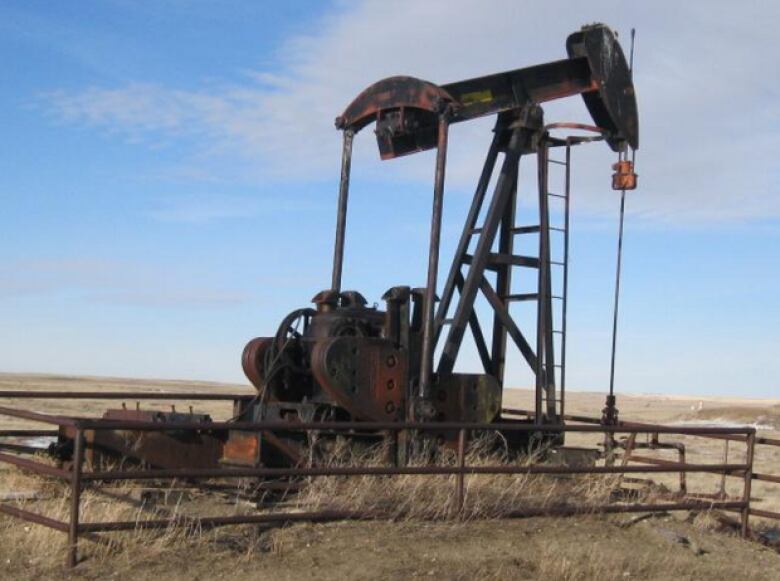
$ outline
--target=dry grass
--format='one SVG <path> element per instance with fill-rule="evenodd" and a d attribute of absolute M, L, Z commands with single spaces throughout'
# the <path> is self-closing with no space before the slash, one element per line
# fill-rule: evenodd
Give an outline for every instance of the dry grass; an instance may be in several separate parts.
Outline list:
<path fill-rule="evenodd" d="M 520 474 L 482 474 L 465 476 L 463 507 L 459 512 L 457 504 L 457 475 L 404 475 L 389 477 L 366 476 L 310 478 L 293 501 L 296 509 L 308 511 L 319 510 L 362 511 L 397 521 L 406 520 L 441 520 L 456 517 L 461 520 L 502 518 L 521 508 L 544 508 L 563 505 L 596 506 L 608 501 L 619 480 L 614 476 L 581 476 L 575 477 Z M 472 442 L 467 449 L 466 466 L 526 466 L 539 462 L 545 450 L 538 450 L 535 454 L 512 457 L 505 451 L 496 451 L 495 442 L 485 437 Z M 339 467 L 387 465 L 387 450 L 380 445 L 360 452 L 345 444 L 329 455 L 325 464 Z M 457 467 L 456 452 L 446 449 L 432 461 L 435 466 Z M 412 466 L 431 465 L 430 453 L 422 452 L 411 457 L 408 463 Z"/>
<path fill-rule="evenodd" d="M 456 476 L 405 475 L 390 477 L 365 476 L 309 478 L 297 494 L 286 499 L 272 510 L 310 511 L 345 510 L 370 512 L 393 521 L 449 521 L 452 527 L 469 520 L 499 518 L 520 507 L 544 507 L 563 504 L 601 504 L 607 501 L 616 483 L 613 478 L 576 477 L 572 478 L 520 474 L 466 476 L 463 510 L 458 513 L 456 503 Z M 258 511 L 253 504 L 239 500 L 252 490 L 245 482 L 233 490 L 219 495 L 195 490 L 168 489 L 169 502 L 154 504 L 143 500 L 137 485 L 130 481 L 83 490 L 81 504 L 81 522 L 129 521 L 141 524 L 148 520 L 174 518 L 178 521 L 161 530 L 135 530 L 101 536 L 102 542 L 81 541 L 80 552 L 92 568 L 125 569 L 146 560 L 155 559 L 171 551 L 210 543 L 213 550 L 229 545 L 247 559 L 259 551 L 280 554 L 284 551 L 284 534 L 274 533 L 248 538 L 236 533 L 236 529 L 202 530 L 192 517 L 213 514 L 237 514 Z M 47 571 L 65 561 L 66 535 L 53 529 L 0 517 L 0 538 L 10 540 L 0 546 L 0 560 L 10 565 L 21 565 L 32 571 Z M 15 505 L 64 522 L 69 518 L 69 488 L 65 483 L 30 475 L 12 469 L 1 472 L 3 489 L 30 493 L 30 498 L 17 500 Z M 323 463 L 332 466 L 374 466 L 386 464 L 386 450 L 380 446 L 358 452 L 345 444 L 334 448 Z M 472 466 L 509 465 L 523 466 L 539 461 L 538 457 L 511 458 L 505 453 L 494 451 L 493 443 L 483 439 L 473 442 L 467 452 L 467 464 Z M 435 459 L 435 465 L 456 466 L 455 452 L 446 451 Z M 429 454 L 421 454 L 410 461 L 412 465 L 430 465 Z"/>
<path fill-rule="evenodd" d="M 334 580 L 373 577 L 400 579 L 434 575 L 444 579 L 537 579 L 588 580 L 728 578 L 740 569 L 704 561 L 688 548 L 681 548 L 653 531 L 660 519 L 638 521 L 597 515 L 565 519 L 494 520 L 504 515 L 510 506 L 549 506 L 563 502 L 603 503 L 610 497 L 614 479 L 559 478 L 537 475 L 467 476 L 465 506 L 460 519 L 449 519 L 454 512 L 455 478 L 448 476 L 359 477 L 325 477 L 310 480 L 299 494 L 284 503 L 287 510 L 354 509 L 383 511 L 389 519 L 381 522 L 302 525 L 264 530 L 245 526 L 207 531 L 181 523 L 164 530 L 115 533 L 104 536 L 111 542 L 98 544 L 85 540 L 80 544 L 84 560 L 74 574 L 87 579 L 104 579 L 108 573 L 119 579 L 211 579 L 218 573 L 235 580 L 263 578 L 296 579 L 305 576 Z M 154 505 L 140 503 L 136 488 L 128 484 L 106 487 L 103 492 L 84 491 L 82 513 L 85 521 L 144 520 L 175 515 L 224 513 L 256 510 L 251 506 L 212 494 L 194 492 L 181 501 L 172 490 L 168 504 Z M 5 578 L 49 579 L 62 577 L 65 546 L 65 534 L 12 519 L 0 518 L 0 566 Z M 62 520 L 69 510 L 66 486 L 13 470 L 0 473 L 5 490 L 37 492 L 39 499 L 17 503 Z M 381 464 L 385 452 L 377 448 L 358 453 L 345 447 L 328 459 L 334 465 Z M 468 464 L 485 465 L 497 462 L 527 464 L 532 458 L 511 459 L 481 442 L 468 449 Z M 711 533 L 713 520 L 702 514 L 686 530 L 686 535 L 702 535 L 710 555 L 713 543 L 735 543 L 741 547 L 746 543 Z M 453 453 L 436 459 L 442 466 L 455 464 Z M 771 558 L 765 553 L 749 553 L 752 559 Z"/>
<path fill-rule="evenodd" d="M 752 543 L 746 543 L 733 536 L 713 533 L 720 527 L 712 515 L 702 514 L 688 523 L 665 517 L 632 522 L 633 516 L 594 516 L 496 521 L 512 507 L 550 506 L 564 502 L 601 504 L 607 500 L 617 477 L 481 476 L 467 476 L 464 510 L 455 521 L 455 476 L 316 478 L 308 481 L 299 495 L 286 498 L 280 510 L 356 509 L 383 512 L 389 519 L 381 521 L 301 525 L 270 529 L 245 526 L 202 531 L 183 520 L 168 529 L 105 534 L 110 543 L 80 542 L 84 560 L 73 575 L 87 579 L 117 578 L 138 581 L 228 578 L 232 580 L 316 578 L 334 580 L 365 578 L 406 579 L 422 576 L 450 579 L 722 579 L 739 578 L 772 579 L 780 565 L 780 557 Z M 138 489 L 127 483 L 106 488 L 105 493 L 85 491 L 82 513 L 86 521 L 125 520 L 137 521 L 174 515 L 254 513 L 259 509 L 238 499 L 245 487 L 225 496 L 192 491 L 180 500 L 172 489 L 167 503 L 140 503 Z M 66 534 L 0 515 L 0 579 L 63 579 Z M 0 468 L 1 490 L 36 493 L 39 499 L 13 502 L 64 521 L 68 510 L 68 490 L 60 484 Z M 49 377 L 16 378 L 0 376 L 1 387 L 40 389 L 163 389 L 171 392 L 190 390 L 186 384 L 139 382 Z M 621 417 L 662 422 L 686 419 L 694 402 L 667 398 L 620 398 Z M 678 438 L 687 444 L 690 462 L 721 462 L 723 442 Z M 382 449 L 358 451 L 344 447 L 327 458 L 332 465 L 383 462 Z M 530 458 L 516 459 L 474 444 L 469 450 L 468 464 L 527 463 Z M 112 403 L 62 401 L 40 410 L 68 414 L 97 414 Z M 589 415 L 603 403 L 601 395 L 573 393 L 569 400 L 571 412 Z M 759 508 L 780 509 L 779 489 L 753 482 Z M 780 449 L 765 449 L 757 463 L 762 472 L 780 473 Z M 702 556 L 659 533 L 662 529 L 675 529 L 706 549 Z M 718 477 L 689 475 L 689 489 L 704 492 L 716 491 Z M 218 418 L 229 416 L 228 406 L 203 402 L 195 407 Z M 454 453 L 445 453 L 435 461 L 443 465 L 454 465 Z M 740 493 L 741 480 L 729 479 L 728 492 Z M 740 462 L 742 451 L 732 446 L 730 461 Z M 762 414 L 778 402 L 754 404 Z M 675 490 L 676 474 L 660 480 Z M 583 435 L 569 444 L 593 446 Z M 237 390 L 232 386 L 202 386 L 207 389 Z M 674 453 L 658 451 L 657 456 L 674 459 Z M 166 409 L 167 403 L 149 404 L 150 408 Z M 414 463 L 428 462 L 422 455 Z"/>
<path fill-rule="evenodd" d="M 4 517 L 0 522 L 0 537 L 4 541 L 0 549 L 0 555 L 6 564 L 22 564 L 28 569 L 46 571 L 61 564 L 65 561 L 67 535 L 49 528 Z M 127 564 L 139 554 L 145 559 L 161 555 L 166 551 L 186 543 L 194 531 L 186 525 L 180 524 L 160 531 L 147 532 L 139 529 L 123 533 L 104 536 L 99 543 L 82 541 L 81 547 L 93 566 L 118 565 L 124 560 Z M 174 506 L 164 510 L 147 507 L 142 503 L 132 501 L 133 486 L 128 484 L 112 486 L 100 491 L 84 490 L 81 501 L 81 517 L 83 521 L 103 521 L 118 520 L 141 521 L 180 513 L 180 506 Z M 13 470 L 4 473 L 2 483 L 5 490 L 18 490 L 34 492 L 36 498 L 19 500 L 15 505 L 64 522 L 69 520 L 70 500 L 69 488 L 63 483 L 31 476 Z"/>

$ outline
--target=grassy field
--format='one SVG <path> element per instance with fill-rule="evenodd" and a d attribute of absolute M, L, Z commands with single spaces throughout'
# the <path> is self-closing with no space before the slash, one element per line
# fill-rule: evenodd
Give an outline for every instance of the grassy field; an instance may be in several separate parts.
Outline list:
<path fill-rule="evenodd" d="M 497 520 L 506 498 L 519 502 L 526 495 L 556 497 L 577 494 L 599 497 L 608 489 L 608 485 L 554 480 L 519 481 L 516 477 L 467 479 L 470 518 L 460 522 L 436 520 L 436 510 L 446 510 L 451 500 L 451 482 L 414 477 L 391 484 L 366 478 L 348 483 L 334 479 L 317 480 L 289 503 L 294 510 L 382 501 L 397 508 L 389 522 L 346 522 L 261 529 L 247 526 L 211 531 L 173 529 L 154 534 L 135 532 L 112 535 L 110 546 L 83 541 L 84 560 L 73 573 L 62 569 L 66 535 L 0 515 L 0 579 L 52 579 L 67 576 L 86 579 L 360 579 L 405 579 L 418 577 L 444 579 L 776 579 L 780 566 L 780 554 L 719 529 L 711 515 L 669 514 L 638 520 L 635 515 L 554 519 Z M 618 397 L 621 418 L 666 423 L 745 423 L 759 426 L 761 433 L 775 438 L 780 425 L 780 401 L 646 395 Z M 142 503 L 142 492 L 126 484 L 99 493 L 87 490 L 82 501 L 86 518 L 140 518 L 144 512 L 226 514 L 258 510 L 237 497 L 173 489 L 155 504 Z M 134 390 L 172 393 L 189 391 L 251 393 L 248 386 L 191 382 L 0 374 L 0 390 Z M 0 492 L 7 501 L 13 495 L 29 498 L 13 503 L 35 503 L 36 509 L 61 518 L 67 511 L 67 494 L 63 486 L 21 473 L 4 465 L 0 469 Z M 685 442 L 688 462 L 721 462 L 725 456 L 723 441 L 668 436 L 669 440 Z M 34 402 L 29 405 L 43 412 L 70 415 L 98 415 L 108 407 L 119 407 L 121 402 Z M 572 392 L 567 397 L 567 413 L 599 416 L 604 394 Z M 780 511 L 780 487 L 754 482 L 755 506 Z M 780 474 L 780 448 L 770 448 L 757 453 L 757 470 Z M 722 483 L 719 477 L 689 475 L 688 490 L 715 493 Z M 531 408 L 533 398 L 528 390 L 508 390 L 504 407 Z M 194 412 L 208 412 L 217 420 L 230 416 L 230 404 L 197 402 Z M 144 403 L 144 409 L 187 409 L 185 402 Z M 566 445 L 596 447 L 600 439 L 580 434 Z M 730 444 L 729 462 L 741 462 L 744 446 Z M 0 420 L 0 428 L 31 426 L 25 422 Z M 678 483 L 678 476 L 657 479 L 673 490 Z M 740 493 L 740 479 L 729 479 L 728 492 Z M 7 398 L 0 404 L 19 408 L 22 402 Z M 657 455 L 674 460 L 671 450 Z"/>

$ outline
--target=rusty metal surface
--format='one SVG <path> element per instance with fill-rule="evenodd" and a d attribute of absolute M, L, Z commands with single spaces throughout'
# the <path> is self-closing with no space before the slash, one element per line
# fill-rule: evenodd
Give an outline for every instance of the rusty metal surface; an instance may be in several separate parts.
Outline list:
<path fill-rule="evenodd" d="M 370 122 L 399 111 L 414 110 L 427 114 L 422 118 L 412 116 L 411 121 L 395 123 L 395 129 L 416 144 L 402 150 L 400 154 L 434 147 L 437 121 L 436 116 L 445 104 L 452 106 L 452 123 L 520 108 L 529 103 L 541 103 L 581 93 L 597 126 L 603 129 L 611 147 L 618 152 L 627 143 L 634 149 L 638 148 L 638 117 L 631 72 L 615 33 L 605 25 L 590 25 L 569 36 L 565 44 L 570 58 L 562 60 L 442 85 L 438 85 L 411 77 L 392 77 L 379 81 L 362 92 L 335 121 L 338 128 L 357 132 Z M 383 159 L 399 155 L 391 150 L 382 151 Z"/>
<path fill-rule="evenodd" d="M 353 141 L 355 132 L 351 129 L 345 129 L 343 133 L 342 158 L 340 177 L 336 227 L 331 287 L 330 292 L 326 294 L 335 298 L 341 290 L 341 283 L 343 271 L 343 264 L 346 229 L 347 210 L 349 195 Z"/>
<path fill-rule="evenodd" d="M 665 426 L 652 424 L 607 426 L 591 425 L 536 425 L 503 421 L 491 423 L 449 422 L 366 422 L 348 421 L 304 422 L 296 423 L 273 421 L 275 422 L 212 422 L 208 424 L 182 422 L 176 425 L 144 422 L 124 422 L 97 418 L 78 420 L 78 426 L 83 429 L 113 429 L 174 431 L 179 429 L 198 430 L 220 430 L 224 429 L 270 431 L 351 431 L 355 430 L 390 431 L 405 430 L 434 431 L 442 429 L 453 430 L 459 429 L 532 432 L 556 432 L 561 430 L 584 433 L 653 433 L 707 436 L 728 435 L 742 435 L 754 433 L 755 427 L 736 427 Z"/>
<path fill-rule="evenodd" d="M 13 517 L 44 526 L 63 532 L 68 532 L 69 528 L 69 524 L 65 522 L 60 521 L 23 509 L 4 503 L 0 503 L 0 512 Z"/>
<path fill-rule="evenodd" d="M 506 518 L 526 518 L 540 516 L 569 516 L 589 514 L 613 514 L 637 512 L 663 512 L 688 510 L 739 509 L 743 507 L 743 502 L 692 502 L 624 505 L 605 505 L 532 507 L 507 513 Z M 191 519 L 192 523 L 205 528 L 243 524 L 298 522 L 323 522 L 341 520 L 378 520 L 386 516 L 376 511 L 319 511 L 321 512 L 278 513 L 217 517 L 206 517 Z M 80 532 L 98 532 L 143 529 L 156 529 L 165 528 L 185 520 L 181 518 L 141 521 L 123 521 L 80 524 Z"/>
<path fill-rule="evenodd" d="M 744 473 L 743 480 L 743 498 L 747 501 L 742 510 L 741 517 L 741 533 L 744 539 L 749 535 L 750 502 L 752 491 L 752 483 L 753 461 L 755 454 L 755 432 L 747 435 L 747 445 L 746 457 L 749 461 L 749 465 Z"/>
<path fill-rule="evenodd" d="M 767 482 L 777 483 L 780 484 L 780 475 L 774 475 L 759 473 L 753 473 L 751 477 L 755 480 L 759 480 Z"/>
<path fill-rule="evenodd" d="M 150 400 L 181 400 L 204 401 L 226 401 L 251 398 L 255 396 L 248 393 L 228 393 L 174 392 L 106 391 L 58 391 L 0 390 L 0 398 L 27 399 L 72 399 L 119 400 L 137 401 Z"/>
<path fill-rule="evenodd" d="M 35 473 L 62 479 L 68 479 L 70 475 L 69 471 L 46 464 L 14 455 L 0 452 L 0 463 L 4 462 L 25 470 Z"/>
<path fill-rule="evenodd" d="M 0 406 L 0 415 L 4 415 L 52 425 L 63 426 L 75 426 L 77 419 L 58 415 L 46 414 L 18 408 L 12 408 L 5 406 Z"/>
<path fill-rule="evenodd" d="M 164 425 L 173 429 L 140 431 L 130 428 L 111 430 L 82 430 L 76 425 L 61 425 L 57 442 L 51 449 L 51 453 L 69 466 L 73 450 L 73 443 L 78 433 L 83 433 L 87 444 L 85 456 L 89 463 L 98 465 L 119 460 L 154 467 L 177 468 L 190 466 L 207 467 L 217 466 L 224 442 L 224 434 L 214 433 L 204 428 L 211 423 L 210 417 L 202 414 L 167 412 L 123 408 L 106 411 L 101 420 L 126 423 L 132 426 L 142 423 L 160 426 Z M 183 430 L 177 428 L 183 422 L 200 425 L 202 430 Z"/>
<path fill-rule="evenodd" d="M 612 190 L 636 190 L 638 177 L 634 171 L 632 162 L 628 160 L 622 160 L 612 165 L 612 167 L 615 172 L 612 177 Z"/>
<path fill-rule="evenodd" d="M 104 458 L 113 460 L 120 459 L 147 466 L 160 468 L 217 467 L 224 443 L 222 438 L 217 437 L 207 430 L 169 430 L 165 432 L 150 431 L 142 432 L 131 430 L 88 430 L 84 433 L 89 445 L 88 461 L 96 465 Z M 187 414 L 141 410 L 118 409 L 106 411 L 103 418 L 109 421 L 131 422 L 144 422 L 156 424 L 165 424 L 174 427 L 181 423 L 196 423 L 206 427 L 211 421 L 211 417 L 201 414 Z"/>
<path fill-rule="evenodd" d="M 66 562 L 69 568 L 74 568 L 78 561 L 78 546 L 79 526 L 81 503 L 81 494 L 83 490 L 81 478 L 82 474 L 85 456 L 85 443 L 84 432 L 80 430 L 75 434 L 74 441 L 74 449 L 73 462 L 71 468 L 70 512 L 68 532 L 68 542 Z"/>
<path fill-rule="evenodd" d="M 778 512 L 771 511 L 750 507 L 750 513 L 752 516 L 756 516 L 769 519 L 780 520 L 780 513 Z"/>
<path fill-rule="evenodd" d="M 501 405 L 501 389 L 494 377 L 489 375 L 465 374 L 454 374 L 440 380 L 433 394 L 434 405 L 437 412 L 437 420 L 446 421 L 458 418 L 462 421 L 484 424 L 488 424 L 499 418 L 499 412 Z"/>
<path fill-rule="evenodd" d="M 393 345 L 389 340 L 378 338 L 336 337 L 318 341 L 312 350 L 311 364 L 312 372 L 322 389 L 335 401 L 357 419 L 384 421 L 402 418 L 405 402 L 404 387 L 407 381 L 408 354 Z"/>
<path fill-rule="evenodd" d="M 231 431 L 229 437 L 225 443 L 220 461 L 225 464 L 245 466 L 259 466 L 261 458 L 261 440 L 257 432 L 253 432 Z"/>
<path fill-rule="evenodd" d="M 86 472 L 81 476 L 84 481 L 108 481 L 131 480 L 233 478 L 258 477 L 271 477 L 362 476 L 425 475 L 445 476 L 462 474 L 471 475 L 506 474 L 642 474 L 687 472 L 706 473 L 724 473 L 742 476 L 746 470 L 746 464 L 673 464 L 675 465 L 593 466 L 567 466 L 545 465 L 514 466 L 510 465 L 490 466 L 397 466 L 367 466 L 363 467 L 343 466 L 272 468 L 162 469 L 139 471 L 113 470 Z"/>
<path fill-rule="evenodd" d="M 268 337 L 259 337 L 250 341 L 245 347 L 242 353 L 241 363 L 245 375 L 256 389 L 261 390 L 265 385 L 264 381 L 266 361 L 267 354 L 273 343 L 273 339 Z"/>
<path fill-rule="evenodd" d="M 0 430 L 0 438 L 7 437 L 55 437 L 60 433 L 56 430 L 42 430 L 22 429 L 10 430 Z"/>
<path fill-rule="evenodd" d="M 370 86 L 360 93 L 337 119 L 336 124 L 339 129 L 350 129 L 357 131 L 372 121 L 377 120 L 379 113 L 385 110 L 406 109 L 415 109 L 428 112 L 434 115 L 438 114 L 444 104 L 453 101 L 452 97 L 445 89 L 427 81 L 407 76 L 396 76 L 384 79 Z"/>
<path fill-rule="evenodd" d="M 567 38 L 566 45 L 570 58 L 585 57 L 588 61 L 592 77 L 598 86 L 596 91 L 583 93 L 583 98 L 597 126 L 605 129 L 613 136 L 607 139 L 615 151 L 622 150 L 621 141 L 626 142 L 635 151 L 639 146 L 639 135 L 637 106 L 631 70 L 615 34 L 607 26 L 596 24 L 584 27 Z"/>

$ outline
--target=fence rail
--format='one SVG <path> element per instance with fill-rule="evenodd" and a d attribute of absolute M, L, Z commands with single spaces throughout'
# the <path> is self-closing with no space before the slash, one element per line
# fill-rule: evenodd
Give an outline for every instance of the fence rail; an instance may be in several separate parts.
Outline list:
<path fill-rule="evenodd" d="M 747 447 L 746 453 L 751 467 L 749 473 L 745 473 L 744 494 L 750 503 L 751 497 L 752 481 L 755 480 L 773 484 L 780 484 L 780 475 L 755 472 L 754 467 L 754 460 L 756 453 L 756 446 L 780 447 L 780 439 L 758 436 L 755 431 L 747 434 L 741 434 L 736 431 L 732 434 L 724 433 L 720 427 L 707 428 L 711 433 L 697 435 L 704 438 L 717 439 L 745 443 Z M 742 536 L 747 536 L 749 532 L 748 520 L 751 514 L 760 517 L 769 519 L 780 520 L 780 513 L 748 506 L 742 511 Z M 644 427 L 652 434 L 658 449 L 670 447 L 658 442 L 658 434 L 671 432 L 660 430 L 661 426 L 636 421 L 628 422 L 622 421 L 618 424 L 623 427 Z M 589 425 L 600 424 L 601 420 L 593 417 L 576 415 L 564 415 L 562 420 L 579 422 Z M 512 416 L 520 416 L 533 417 L 534 412 L 529 410 L 504 408 L 501 412 Z M 662 460 L 645 458 L 632 454 L 631 458 L 636 461 L 669 464 Z M 681 476 L 681 491 L 685 488 L 684 472 L 680 472 Z M 685 460 L 684 446 L 680 450 L 681 462 Z M 691 435 L 688 433 L 678 432 L 682 435 Z M 720 494 L 721 499 L 726 494 Z"/>
<path fill-rule="evenodd" d="M 780 519 L 780 514 L 751 508 L 751 480 L 780 481 L 778 476 L 754 473 L 753 467 L 756 444 L 780 445 L 780 441 L 757 437 L 753 427 L 700 427 L 623 423 L 613 426 L 597 425 L 597 420 L 575 416 L 563 418 L 580 424 L 537 425 L 515 421 L 504 421 L 492 424 L 401 422 L 323 422 L 294 424 L 279 422 L 204 422 L 160 423 L 59 416 L 0 405 L 0 415 L 66 428 L 73 437 L 73 458 L 69 469 L 55 467 L 20 455 L 0 452 L 0 462 L 68 482 L 70 489 L 70 509 L 68 521 L 60 521 L 5 503 L 0 503 L 1 513 L 68 533 L 67 565 L 72 568 L 78 561 L 79 537 L 92 538 L 93 533 L 142 528 L 160 528 L 187 521 L 206 527 L 259 523 L 382 518 L 380 513 L 365 511 L 325 511 L 297 513 L 278 512 L 257 514 L 203 517 L 175 517 L 145 521 L 82 522 L 80 515 L 81 495 L 85 487 L 116 480 L 191 480 L 287 477 L 372 476 L 420 475 L 429 476 L 455 476 L 455 516 L 464 510 L 464 477 L 497 474 L 619 474 L 706 473 L 743 478 L 743 495 L 736 499 L 693 497 L 670 503 L 531 506 L 520 507 L 507 511 L 507 517 L 604 513 L 653 512 L 721 509 L 741 512 L 742 535 L 748 536 L 750 515 Z M 302 466 L 287 468 L 150 469 L 85 471 L 85 434 L 87 430 L 200 431 L 238 430 L 265 432 L 327 432 L 374 431 L 397 435 L 409 431 L 458 431 L 456 465 L 391 466 Z M 685 462 L 682 454 L 680 461 L 596 466 L 570 466 L 549 464 L 474 466 L 467 463 L 466 448 L 473 431 L 519 431 L 533 433 L 556 432 L 619 434 L 649 434 L 657 441 L 659 433 L 728 439 L 745 443 L 747 452 L 743 463 L 694 464 Z M 245 395 L 126 392 L 78 392 L 55 395 L 57 399 L 146 399 L 185 400 L 194 395 L 191 399 L 228 400 Z M 0 436 L 53 435 L 56 430 L 0 430 Z M 38 398 L 42 392 L 2 392 L 0 397 Z M 511 415 L 519 410 L 504 411 Z"/>

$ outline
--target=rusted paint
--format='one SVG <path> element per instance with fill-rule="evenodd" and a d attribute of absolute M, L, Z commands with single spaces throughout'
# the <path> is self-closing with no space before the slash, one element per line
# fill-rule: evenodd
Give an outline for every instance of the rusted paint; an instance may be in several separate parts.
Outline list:
<path fill-rule="evenodd" d="M 435 114 L 439 112 L 443 105 L 454 100 L 446 90 L 432 83 L 417 78 L 406 76 L 396 76 L 384 79 L 370 86 L 360 93 L 336 120 L 337 128 L 358 131 L 371 122 L 377 120 L 380 113 L 388 110 L 415 109 Z"/>
<path fill-rule="evenodd" d="M 612 165 L 612 168 L 615 172 L 612 177 L 612 190 L 634 190 L 637 186 L 637 176 L 633 168 L 633 163 L 628 160 L 622 160 Z"/>
<path fill-rule="evenodd" d="M 255 388 L 259 390 L 263 388 L 264 384 L 265 366 L 265 358 L 268 351 L 272 344 L 273 339 L 268 337 L 259 337 L 250 341 L 243 350 L 241 359 L 243 372 Z"/>
<path fill-rule="evenodd" d="M 223 449 L 223 453 L 220 461 L 225 464 L 231 464 L 243 466 L 258 466 L 260 461 L 260 453 L 261 451 L 259 434 L 255 432 L 231 431 Z"/>
<path fill-rule="evenodd" d="M 207 430 L 212 418 L 202 414 L 186 414 L 122 408 L 107 411 L 102 418 L 106 421 L 126 422 L 130 427 L 115 430 L 84 429 L 85 459 L 90 464 L 99 465 L 120 460 L 159 468 L 213 467 L 218 465 L 218 461 L 222 454 L 223 438 Z M 78 427 L 63 426 L 60 430 L 58 454 L 69 465 L 71 450 L 68 444 L 74 440 Z M 172 426 L 175 430 L 142 432 L 131 428 L 138 423 Z M 183 423 L 201 425 L 203 430 L 178 430 L 177 425 Z"/>
<path fill-rule="evenodd" d="M 408 361 L 407 354 L 385 339 L 371 338 L 339 337 L 319 340 L 312 349 L 311 365 L 313 374 L 324 391 L 357 419 L 380 421 L 402 418 L 404 408 Z"/>

